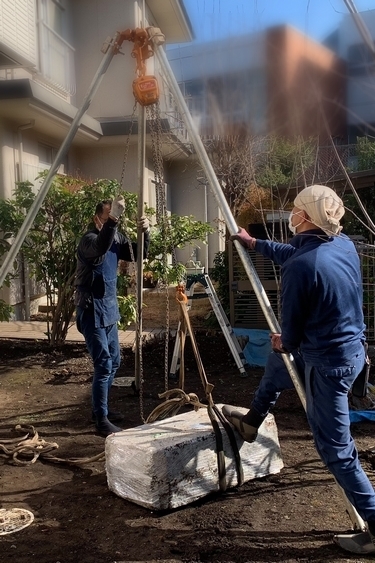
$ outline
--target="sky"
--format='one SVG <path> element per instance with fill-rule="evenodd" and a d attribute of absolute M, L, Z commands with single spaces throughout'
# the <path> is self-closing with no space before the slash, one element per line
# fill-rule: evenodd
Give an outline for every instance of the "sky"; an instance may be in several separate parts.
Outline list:
<path fill-rule="evenodd" d="M 240 35 L 261 30 L 267 27 L 280 24 L 289 24 L 317 41 L 322 41 L 337 27 L 344 15 L 348 14 L 349 12 L 344 0 L 183 0 L 196 37 L 195 42 L 208 41 L 234 35 Z M 375 9 L 375 0 L 353 0 L 352 2 L 359 12 Z"/>

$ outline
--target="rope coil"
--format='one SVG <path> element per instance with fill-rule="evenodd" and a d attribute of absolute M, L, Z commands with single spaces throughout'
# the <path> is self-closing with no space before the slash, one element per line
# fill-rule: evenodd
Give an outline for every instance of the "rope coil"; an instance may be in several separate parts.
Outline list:
<path fill-rule="evenodd" d="M 59 458 L 50 453 L 60 447 L 56 442 L 48 442 L 40 437 L 34 426 L 28 425 L 15 425 L 15 431 L 25 433 L 22 437 L 11 439 L 5 439 L 0 442 L 0 451 L 7 457 L 11 459 L 14 465 L 21 466 L 27 466 L 35 463 L 38 459 L 48 461 L 54 463 L 65 463 L 75 465 L 81 465 L 98 461 L 104 461 L 105 457 L 104 451 L 94 456 L 87 458 Z"/>

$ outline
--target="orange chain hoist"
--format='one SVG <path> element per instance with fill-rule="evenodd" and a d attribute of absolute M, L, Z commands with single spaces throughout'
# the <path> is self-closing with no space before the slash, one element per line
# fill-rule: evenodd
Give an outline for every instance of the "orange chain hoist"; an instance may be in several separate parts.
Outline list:
<path fill-rule="evenodd" d="M 132 57 L 136 58 L 137 64 L 136 70 L 137 76 L 132 85 L 134 97 L 140 105 L 145 106 L 153 104 L 157 102 L 159 98 L 159 87 L 156 77 L 152 75 L 146 75 L 146 69 L 145 60 L 153 56 L 154 52 L 146 29 L 141 28 L 137 28 L 133 30 L 128 29 L 121 33 L 121 40 L 133 41 L 134 45 L 132 52 Z"/>

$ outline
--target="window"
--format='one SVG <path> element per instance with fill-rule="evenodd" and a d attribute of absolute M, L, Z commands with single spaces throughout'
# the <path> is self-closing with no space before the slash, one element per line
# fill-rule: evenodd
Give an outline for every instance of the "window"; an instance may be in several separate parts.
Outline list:
<path fill-rule="evenodd" d="M 63 4 L 57 0 L 50 0 L 43 2 L 45 13 L 45 20 L 49 27 L 58 35 L 62 38 L 64 36 L 63 19 L 64 9 Z"/>
<path fill-rule="evenodd" d="M 40 164 L 47 165 L 48 168 L 52 163 L 55 157 L 56 157 L 57 151 L 54 147 L 40 143 L 38 146 L 38 152 L 39 160 Z"/>
<path fill-rule="evenodd" d="M 38 146 L 39 168 L 39 171 L 42 171 L 46 169 L 50 169 L 50 168 L 56 157 L 58 150 L 54 147 L 43 143 L 39 143 Z M 66 167 L 67 162 L 66 157 L 63 163 L 59 166 L 58 173 L 60 174 L 64 174 Z"/>
<path fill-rule="evenodd" d="M 361 74 L 367 72 L 371 65 L 374 65 L 374 55 L 368 46 L 363 43 L 358 44 L 349 45 L 347 55 L 348 67 L 348 71 L 350 75 L 357 74 Z"/>
<path fill-rule="evenodd" d="M 2 65 L 11 67 L 20 66 L 28 66 L 34 67 L 37 62 L 36 18 L 35 7 L 34 0 L 0 0 L 0 55 Z"/>
<path fill-rule="evenodd" d="M 49 82 L 66 93 L 73 95 L 75 91 L 74 62 L 74 48 L 66 41 L 68 27 L 67 16 L 63 0 L 39 0 L 39 5 L 40 69 L 44 78 Z"/>

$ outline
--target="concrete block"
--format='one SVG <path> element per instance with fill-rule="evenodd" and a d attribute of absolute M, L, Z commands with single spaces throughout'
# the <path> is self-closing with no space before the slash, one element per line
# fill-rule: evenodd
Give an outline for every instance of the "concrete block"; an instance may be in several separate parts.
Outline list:
<path fill-rule="evenodd" d="M 206 409 L 201 408 L 198 412 L 192 411 L 183 413 L 170 418 L 119 432 L 106 438 L 105 447 L 107 480 L 109 489 L 119 496 L 149 509 L 162 510 L 176 508 L 190 503 L 208 494 L 219 490 L 215 436 Z M 235 432 L 241 457 L 245 482 L 253 479 L 280 472 L 283 467 L 276 425 L 273 415 L 268 415 L 260 428 L 256 441 L 250 444 L 245 441 Z M 225 430 L 222 428 L 226 466 L 228 488 L 237 486 L 237 475 L 233 452 Z M 245 414 L 248 409 L 237 408 Z M 222 405 L 216 405 L 221 409 Z"/>

